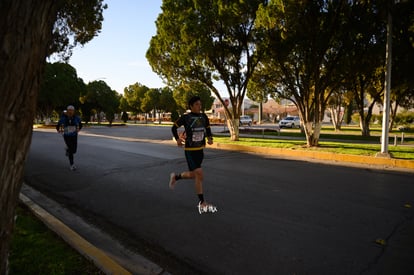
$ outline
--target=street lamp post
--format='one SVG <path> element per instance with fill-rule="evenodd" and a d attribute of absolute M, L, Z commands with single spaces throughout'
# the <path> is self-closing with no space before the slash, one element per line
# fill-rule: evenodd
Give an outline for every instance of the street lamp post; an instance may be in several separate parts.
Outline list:
<path fill-rule="evenodd" d="M 389 139 L 389 129 L 390 107 L 391 80 L 392 56 L 392 18 L 391 9 L 388 12 L 387 34 L 386 49 L 386 63 L 385 80 L 384 87 L 385 85 L 383 108 L 382 133 L 381 136 L 381 152 L 376 155 L 379 157 L 391 157 L 391 155 L 388 151 Z"/>

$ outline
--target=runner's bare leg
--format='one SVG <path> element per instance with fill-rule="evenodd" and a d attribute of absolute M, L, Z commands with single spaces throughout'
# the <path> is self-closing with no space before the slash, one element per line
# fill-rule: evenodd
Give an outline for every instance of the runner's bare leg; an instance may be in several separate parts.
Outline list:
<path fill-rule="evenodd" d="M 203 188 L 202 184 L 203 180 L 203 172 L 202 168 L 197 168 L 199 169 L 194 170 L 195 180 L 195 185 L 196 193 L 199 194 L 203 194 Z"/>
<path fill-rule="evenodd" d="M 181 173 L 182 180 L 183 179 L 195 179 L 195 189 L 197 194 L 203 194 L 203 189 L 202 185 L 203 179 L 203 172 L 202 168 L 198 168 L 193 171 L 189 171 Z"/>

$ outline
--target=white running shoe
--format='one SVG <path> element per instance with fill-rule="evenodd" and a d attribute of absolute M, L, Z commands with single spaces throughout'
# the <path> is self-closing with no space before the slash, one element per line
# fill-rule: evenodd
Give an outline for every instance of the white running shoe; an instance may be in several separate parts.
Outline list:
<path fill-rule="evenodd" d="M 78 168 L 74 165 L 71 165 L 70 168 L 71 171 L 74 171 Z"/>
<path fill-rule="evenodd" d="M 171 173 L 170 175 L 169 188 L 173 190 L 175 186 L 176 182 L 175 175 L 176 177 L 175 173 Z"/>
<path fill-rule="evenodd" d="M 198 210 L 200 214 L 207 213 L 214 213 L 218 211 L 216 207 L 216 206 L 209 204 L 205 203 L 207 204 L 202 205 L 200 201 L 198 205 Z"/>

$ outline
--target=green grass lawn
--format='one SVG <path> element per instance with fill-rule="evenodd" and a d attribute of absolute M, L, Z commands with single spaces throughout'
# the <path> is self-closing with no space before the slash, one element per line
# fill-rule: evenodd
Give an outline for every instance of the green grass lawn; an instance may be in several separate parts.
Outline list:
<path fill-rule="evenodd" d="M 372 127 L 370 132 L 371 136 L 367 137 L 361 135 L 360 127 L 354 126 L 348 126 L 342 127 L 341 131 L 335 131 L 332 126 L 324 126 L 321 131 L 320 138 L 323 139 L 335 139 L 339 140 L 362 141 L 379 142 L 381 134 L 381 128 L 376 127 Z M 300 137 L 305 138 L 305 134 L 301 133 L 299 129 L 295 129 L 283 128 L 279 134 L 275 131 L 265 131 L 264 135 L 269 136 L 282 136 Z M 409 144 L 410 143 L 414 144 L 414 132 L 404 132 L 404 142 Z M 389 133 L 390 143 L 396 135 L 399 140 L 401 140 L 402 132 L 398 130 L 394 130 Z M 253 128 L 247 128 L 248 133 L 252 134 L 263 135 L 263 132 L 262 130 L 256 130 Z"/>
<path fill-rule="evenodd" d="M 28 210 L 23 206 L 17 207 L 17 218 L 11 245 L 10 262 L 10 275 L 27 274 L 53 274 L 57 275 L 70 274 L 105 274 L 88 261 L 69 246 L 53 232 L 51 231 Z"/>
<path fill-rule="evenodd" d="M 373 156 L 380 151 L 380 144 L 369 144 L 350 142 L 345 142 L 321 141 L 319 147 L 307 148 L 305 146 L 307 141 L 301 140 L 271 139 L 258 137 L 256 138 L 243 138 L 242 136 L 238 142 L 230 141 L 228 137 L 222 137 L 216 136 L 214 142 L 232 144 L 237 144 L 249 146 L 254 146 L 276 148 L 284 148 L 300 150 L 313 150 L 336 153 Z M 414 160 L 414 146 L 393 146 L 391 143 L 389 147 L 389 152 L 393 154 L 394 158 L 403 159 Z"/>
<path fill-rule="evenodd" d="M 249 146 L 255 146 L 275 148 L 286 148 L 298 150 L 309 150 L 347 154 L 373 156 L 381 150 L 380 139 L 382 129 L 378 126 L 371 126 L 371 137 L 363 137 L 358 126 L 350 126 L 342 127 L 341 131 L 335 131 L 332 126 L 324 126 L 321 131 L 319 147 L 307 148 L 305 136 L 299 129 L 282 129 L 280 133 L 274 131 L 264 131 L 253 128 L 241 128 L 241 133 L 256 135 L 258 137 L 250 138 L 242 137 L 236 142 L 230 141 L 228 137 L 220 136 L 216 137 L 215 141 L 221 143 L 239 144 Z M 393 154 L 394 158 L 403 159 L 414 160 L 414 132 L 404 133 L 404 145 L 400 145 L 402 133 L 397 130 L 390 132 L 389 147 L 389 152 Z M 398 136 L 397 146 L 394 146 L 394 136 Z M 285 139 L 291 137 L 296 139 Z"/>

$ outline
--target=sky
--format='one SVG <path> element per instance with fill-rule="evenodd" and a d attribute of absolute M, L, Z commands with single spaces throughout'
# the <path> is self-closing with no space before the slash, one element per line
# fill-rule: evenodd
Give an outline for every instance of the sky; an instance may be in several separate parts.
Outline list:
<path fill-rule="evenodd" d="M 104 19 L 102 29 L 98 36 L 82 47 L 79 46 L 73 50 L 73 54 L 69 62 L 77 71 L 78 77 L 82 78 L 86 84 L 95 80 L 104 80 L 111 88 L 119 93 L 123 93 L 124 88 L 134 83 L 138 82 L 150 88 L 160 88 L 165 86 L 162 80 L 157 74 L 153 72 L 145 56 L 151 37 L 156 34 L 156 29 L 155 22 L 161 10 L 161 6 L 162 0 L 106 0 L 108 7 L 104 12 Z"/>

